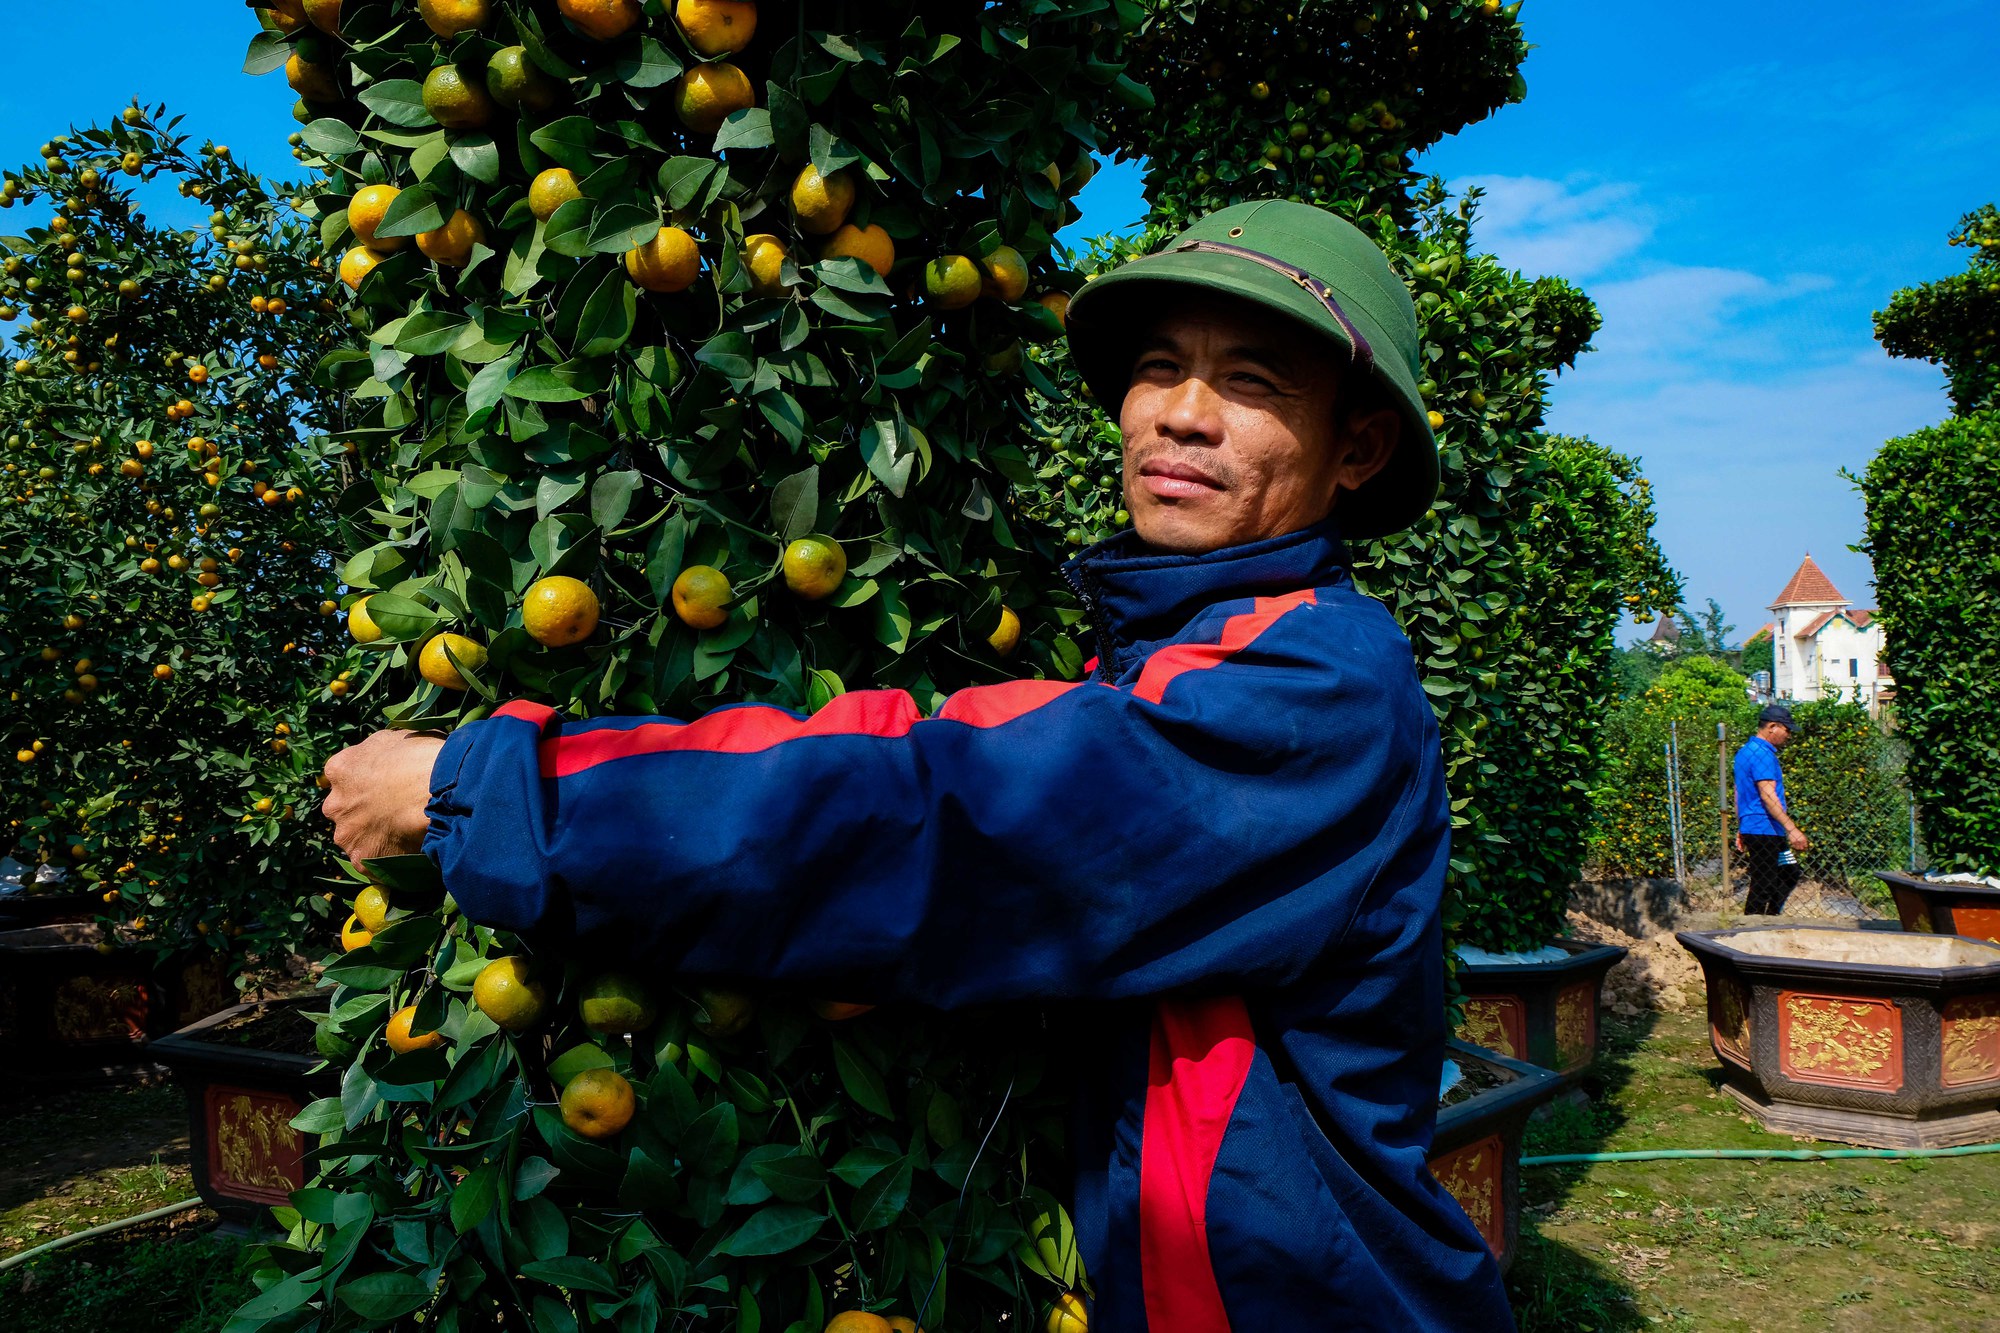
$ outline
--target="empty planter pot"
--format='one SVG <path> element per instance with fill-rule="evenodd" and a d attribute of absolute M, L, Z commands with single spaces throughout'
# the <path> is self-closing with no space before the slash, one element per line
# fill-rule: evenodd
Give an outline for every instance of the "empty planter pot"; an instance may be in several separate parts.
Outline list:
<path fill-rule="evenodd" d="M 1462 1040 L 1556 1072 L 1572 1083 L 1593 1065 L 1598 1045 L 1600 991 L 1605 974 L 1628 953 L 1623 947 L 1557 939 L 1549 945 L 1564 956 L 1538 962 L 1462 962 L 1456 978 L 1464 994 L 1464 1018 L 1455 1035 Z"/>
<path fill-rule="evenodd" d="M 1525 1125 L 1531 1113 L 1561 1090 L 1564 1081 L 1556 1074 L 1454 1039 L 1448 1043 L 1447 1058 L 1459 1065 L 1462 1081 L 1441 1099 L 1429 1162 L 1433 1175 L 1458 1202 L 1484 1238 L 1504 1271 L 1510 1267 L 1518 1247 L 1520 1204 L 1519 1162 Z"/>
<path fill-rule="evenodd" d="M 1677 939 L 1699 960 L 1705 975 L 1712 1045 L 1725 1070 L 1725 1087 L 1767 1130 L 1878 1147 L 1943 1147 L 2000 1140 L 2000 947 L 1969 939 L 1827 926 L 1680 932 Z"/>
<path fill-rule="evenodd" d="M 1891 890 L 1904 931 L 1960 935 L 2000 943 L 2000 889 L 1970 884 L 1931 881 L 1885 870 L 1876 874 Z"/>

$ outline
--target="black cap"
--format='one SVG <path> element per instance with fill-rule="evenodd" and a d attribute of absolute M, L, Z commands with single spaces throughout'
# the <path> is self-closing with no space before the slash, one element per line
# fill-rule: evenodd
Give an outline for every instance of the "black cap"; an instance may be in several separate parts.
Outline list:
<path fill-rule="evenodd" d="M 1789 730 L 1797 730 L 1791 711 L 1783 704 L 1772 704 L 1766 706 L 1760 713 L 1758 719 L 1760 725 L 1776 722 L 1783 725 Z"/>

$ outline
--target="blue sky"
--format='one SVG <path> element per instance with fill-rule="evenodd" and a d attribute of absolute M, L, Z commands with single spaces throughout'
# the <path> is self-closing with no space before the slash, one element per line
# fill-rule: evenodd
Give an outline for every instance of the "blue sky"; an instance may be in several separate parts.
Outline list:
<path fill-rule="evenodd" d="M 1937 368 L 1887 359 L 1872 339 L 1870 317 L 1898 287 L 1963 268 L 1967 253 L 1945 243 L 1959 215 L 2000 195 L 2000 85 L 1990 64 L 2000 20 L 1984 0 L 1902 0 L 1890 7 L 1841 1 L 1633 6 L 1593 0 L 1528 0 L 1521 15 L 1533 50 L 1525 67 L 1528 98 L 1434 148 L 1424 164 L 1458 186 L 1484 186 L 1482 248 L 1531 274 L 1558 273 L 1587 288 L 1605 315 L 1596 350 L 1555 384 L 1550 425 L 1639 456 L 1656 487 L 1658 531 L 1696 606 L 1715 596 L 1742 638 L 1767 619 L 1766 605 L 1808 551 L 1857 605 L 1874 605 L 1868 561 L 1846 548 L 1862 539 L 1862 501 L 1839 469 L 1861 470 L 1884 439 L 1941 419 L 1949 409 Z M 1114 228 L 1139 214 L 1135 171 L 1102 172 L 1083 197 L 1086 227 Z"/>
<path fill-rule="evenodd" d="M 1873 604 L 1866 561 L 1845 548 L 1861 538 L 1861 501 L 1838 471 L 1863 467 L 1882 439 L 1939 419 L 1948 410 L 1939 371 L 1881 355 L 1868 321 L 1895 288 L 1963 266 L 1944 238 L 1959 214 L 2000 195 L 2000 98 L 1989 61 L 2000 24 L 1986 0 L 1725 4 L 1689 0 L 1667 9 L 1576 0 L 1527 0 L 1529 98 L 1433 149 L 1426 164 L 1456 184 L 1486 188 L 1481 244 L 1528 273 L 1558 273 L 1587 287 L 1605 313 L 1597 350 L 1555 385 L 1551 425 L 1641 456 L 1657 491 L 1660 533 L 1696 604 L 1714 595 L 1743 634 L 1764 621 L 1764 606 L 1808 550 L 1858 604 Z M 10 78 L 0 82 L 0 163 L 16 164 L 70 120 L 108 119 L 135 94 L 185 114 L 183 131 L 224 142 L 250 167 L 282 178 L 296 171 L 284 145 L 293 97 L 277 73 L 253 80 L 238 71 L 254 22 L 241 4 L 199 0 L 154 7 L 76 0 L 10 14 Z M 1134 168 L 1105 170 L 1079 198 L 1086 216 L 1065 238 L 1126 227 L 1142 212 Z M 202 212 L 168 191 L 148 203 L 158 216 L 191 226 Z M 88 59 L 79 59 L 78 33 L 90 34 Z"/>

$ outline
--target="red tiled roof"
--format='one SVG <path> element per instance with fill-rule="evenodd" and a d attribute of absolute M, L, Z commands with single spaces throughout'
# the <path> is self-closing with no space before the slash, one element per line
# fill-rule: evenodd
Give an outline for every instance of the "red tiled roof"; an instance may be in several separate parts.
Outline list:
<path fill-rule="evenodd" d="M 1777 622 L 1770 622 L 1762 626 L 1745 640 L 1745 646 L 1760 641 L 1774 638 L 1778 627 Z"/>
<path fill-rule="evenodd" d="M 1662 615 L 1657 618 L 1654 630 L 1649 637 L 1649 642 L 1660 643 L 1678 643 L 1680 636 L 1678 626 L 1670 616 Z"/>
<path fill-rule="evenodd" d="M 1866 628 L 1877 612 L 1873 609 L 1850 609 L 1845 613 L 1850 621 L 1858 628 Z"/>
<path fill-rule="evenodd" d="M 1846 599 L 1808 554 L 1798 569 L 1771 605 L 1773 608 L 1800 603 L 1845 603 Z"/>

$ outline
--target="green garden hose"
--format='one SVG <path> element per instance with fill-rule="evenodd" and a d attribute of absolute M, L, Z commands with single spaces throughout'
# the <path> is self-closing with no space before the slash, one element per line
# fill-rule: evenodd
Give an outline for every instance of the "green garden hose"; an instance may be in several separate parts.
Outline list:
<path fill-rule="evenodd" d="M 1877 1148 L 1819 1149 L 1667 1149 L 1547 1155 L 1521 1158 L 1519 1165 L 1525 1167 L 1667 1160 L 1776 1160 L 1803 1161 L 1841 1159 L 1913 1159 L 1966 1156 L 2000 1152 L 2000 1142 L 1944 1148 L 1883 1149 Z"/>
<path fill-rule="evenodd" d="M 127 1227 L 172 1215 L 200 1205 L 202 1199 L 195 1197 L 54 1239 L 38 1246 L 0 1260 L 0 1273 L 24 1263 L 38 1256 L 81 1241 L 111 1233 Z"/>

